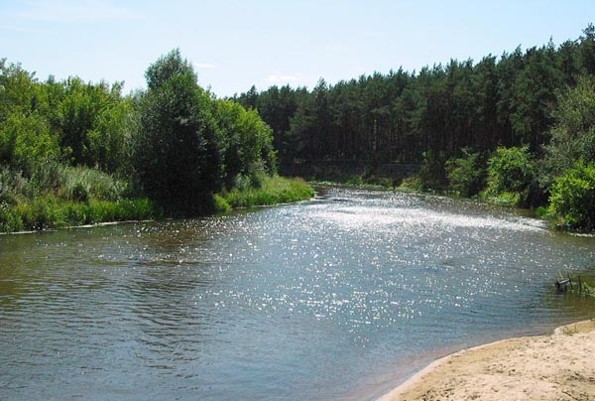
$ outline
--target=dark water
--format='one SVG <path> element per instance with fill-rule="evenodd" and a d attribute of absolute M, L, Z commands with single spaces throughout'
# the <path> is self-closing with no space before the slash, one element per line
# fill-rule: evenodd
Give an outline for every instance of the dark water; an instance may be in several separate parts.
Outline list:
<path fill-rule="evenodd" d="M 186 400 L 305 401 L 370 400 L 378 396 L 433 359 L 460 348 L 513 335 L 543 333 L 562 323 L 595 316 L 595 303 L 553 293 L 553 281 L 559 272 L 583 271 L 595 266 L 595 239 L 548 232 L 541 222 L 487 207 L 440 198 L 333 189 L 327 199 L 233 215 L 196 220 L 110 226 L 26 235 L 0 236 L 0 400 Z"/>

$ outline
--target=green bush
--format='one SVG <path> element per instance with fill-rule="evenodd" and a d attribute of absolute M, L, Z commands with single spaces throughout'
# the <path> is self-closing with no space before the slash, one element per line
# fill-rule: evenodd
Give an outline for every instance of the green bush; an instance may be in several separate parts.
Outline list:
<path fill-rule="evenodd" d="M 560 218 L 563 224 L 570 228 L 577 229 L 581 229 L 589 231 L 595 229 L 595 164 L 586 165 L 579 163 L 569 170 L 555 180 L 551 190 L 550 205 L 553 214 Z"/>
<path fill-rule="evenodd" d="M 215 211 L 218 213 L 227 213 L 231 211 L 232 209 L 231 205 L 230 205 L 224 197 L 218 194 L 214 194 L 214 199 Z"/>
<path fill-rule="evenodd" d="M 490 193 L 497 194 L 505 192 L 522 192 L 527 188 L 533 178 L 534 172 L 534 167 L 528 147 L 517 147 L 509 148 L 499 147 L 493 156 L 488 160 L 488 190 Z"/>
<path fill-rule="evenodd" d="M 37 113 L 20 113 L 16 112 L 11 114 L 4 120 L 0 126 L 0 162 L 8 165 L 17 170 L 23 171 L 28 175 L 35 165 L 44 161 L 55 158 L 59 155 L 60 151 L 58 144 L 57 137 L 51 134 L 47 121 Z"/>
<path fill-rule="evenodd" d="M 31 230 L 42 230 L 58 226 L 61 220 L 57 204 L 57 199 L 53 196 L 42 197 L 37 198 L 29 202 L 21 203 L 16 206 L 16 212 L 20 217 L 23 223 L 23 228 Z"/>
<path fill-rule="evenodd" d="M 13 208 L 9 207 L 6 203 L 0 202 L 0 232 L 11 232 L 20 231 L 24 228 L 22 220 L 18 214 Z"/>
<path fill-rule="evenodd" d="M 498 199 L 504 196 L 506 203 L 513 200 L 517 203 L 513 206 L 527 206 L 532 196 L 537 197 L 531 193 L 536 189 L 534 185 L 536 168 L 531 155 L 527 146 L 522 147 L 515 147 L 509 148 L 499 147 L 488 161 L 488 172 L 487 186 L 484 196 L 490 201 L 494 201 L 499 204 Z"/>
<path fill-rule="evenodd" d="M 485 168 L 483 167 L 480 153 L 473 153 L 468 149 L 463 149 L 463 157 L 459 158 L 453 158 L 448 160 L 445 166 L 449 183 L 449 188 L 462 196 L 469 197 L 478 194 L 483 188 L 485 184 Z"/>

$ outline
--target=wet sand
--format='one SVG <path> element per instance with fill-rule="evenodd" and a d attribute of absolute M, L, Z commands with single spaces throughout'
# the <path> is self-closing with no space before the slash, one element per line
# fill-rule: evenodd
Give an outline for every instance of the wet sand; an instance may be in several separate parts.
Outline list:
<path fill-rule="evenodd" d="M 378 401 L 406 401 L 420 400 L 427 401 L 450 400 L 483 400 L 588 401 L 595 400 L 595 321 L 592 320 L 560 327 L 551 335 L 514 338 L 472 348 L 450 355 L 436 361 L 394 390 L 382 397 Z"/>

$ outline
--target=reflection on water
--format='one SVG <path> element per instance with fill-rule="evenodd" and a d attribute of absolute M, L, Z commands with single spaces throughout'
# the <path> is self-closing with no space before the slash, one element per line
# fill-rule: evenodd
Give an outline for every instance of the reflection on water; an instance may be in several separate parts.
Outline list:
<path fill-rule="evenodd" d="M 565 322 L 594 315 L 594 303 L 554 294 L 552 283 L 558 272 L 581 271 L 595 265 L 595 239 L 549 232 L 541 222 L 473 203 L 401 194 L 333 189 L 327 199 L 223 217 L 83 229 L 31 235 L 0 237 L 0 399 L 21 400 L 71 399 L 100 400 L 364 400 L 373 398 L 434 358 L 455 349 L 512 335 L 538 333 Z"/>

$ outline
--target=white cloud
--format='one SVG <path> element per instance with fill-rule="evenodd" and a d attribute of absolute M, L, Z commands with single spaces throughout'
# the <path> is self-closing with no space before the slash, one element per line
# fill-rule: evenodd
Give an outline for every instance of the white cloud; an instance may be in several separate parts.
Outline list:
<path fill-rule="evenodd" d="M 54 22 L 84 22 L 107 21 L 125 21 L 141 19 L 142 16 L 116 4 L 111 1 L 69 0 L 32 0 L 24 3 L 24 9 L 16 13 L 15 17 L 22 19 L 37 21 Z"/>

